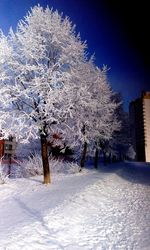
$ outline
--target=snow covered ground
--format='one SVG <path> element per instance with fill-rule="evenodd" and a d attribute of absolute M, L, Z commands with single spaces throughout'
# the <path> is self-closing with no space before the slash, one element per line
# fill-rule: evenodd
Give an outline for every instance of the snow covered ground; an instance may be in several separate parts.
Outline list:
<path fill-rule="evenodd" d="M 102 167 L 98 171 L 89 169 L 77 174 L 59 175 L 53 174 L 52 179 L 52 184 L 48 186 L 43 185 L 41 176 L 29 178 L 10 179 L 8 183 L 0 186 L 0 250 L 59 250 L 63 249 L 68 250 L 150 250 L 150 165 L 135 163 L 125 163 L 121 165 L 119 164 Z"/>

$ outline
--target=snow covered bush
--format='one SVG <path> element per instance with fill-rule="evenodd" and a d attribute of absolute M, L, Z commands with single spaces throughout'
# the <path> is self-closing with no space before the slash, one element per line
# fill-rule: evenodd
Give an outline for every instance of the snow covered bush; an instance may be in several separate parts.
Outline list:
<path fill-rule="evenodd" d="M 131 160 L 135 160 L 136 154 L 134 149 L 132 145 L 128 145 L 127 151 L 126 154 L 127 159 Z"/>
<path fill-rule="evenodd" d="M 27 159 L 25 159 L 21 162 L 20 162 L 18 166 L 15 166 L 15 168 L 16 174 L 13 175 L 16 177 L 25 177 L 25 178 L 37 175 L 42 175 L 43 173 L 42 164 L 42 160 L 40 155 L 36 154 L 32 156 L 31 156 Z M 78 164 L 73 162 L 70 162 L 52 158 L 49 158 L 49 163 L 51 167 L 51 172 L 54 173 L 71 174 L 78 173 L 80 168 Z"/>
<path fill-rule="evenodd" d="M 52 173 L 60 173 L 69 174 L 78 173 L 80 169 L 79 165 L 77 163 L 65 161 L 57 159 L 55 159 L 51 158 L 50 161 L 51 169 Z"/>
<path fill-rule="evenodd" d="M 20 177 L 29 177 L 37 175 L 42 175 L 43 172 L 42 167 L 42 161 L 41 157 L 37 154 L 34 155 L 30 156 L 29 155 L 28 159 L 24 159 L 23 161 L 19 163 L 18 172 L 20 169 Z"/>

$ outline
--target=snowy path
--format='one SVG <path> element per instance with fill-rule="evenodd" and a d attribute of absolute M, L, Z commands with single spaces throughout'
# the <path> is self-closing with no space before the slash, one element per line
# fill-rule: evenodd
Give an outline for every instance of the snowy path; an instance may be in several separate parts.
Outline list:
<path fill-rule="evenodd" d="M 55 183 L 48 187 L 43 186 L 37 178 L 13 181 L 0 187 L 0 200 L 1 198 L 0 211 L 1 218 L 0 225 L 0 249 L 3 250 L 57 250 L 61 249 L 70 250 L 106 250 L 110 249 L 115 250 L 150 250 L 150 217 L 149 213 L 150 199 L 150 186 L 130 181 L 120 177 L 120 170 L 113 173 L 89 171 L 89 173 L 72 175 L 65 177 L 57 178 L 52 181 Z M 134 177 L 132 172 L 129 177 Z"/>

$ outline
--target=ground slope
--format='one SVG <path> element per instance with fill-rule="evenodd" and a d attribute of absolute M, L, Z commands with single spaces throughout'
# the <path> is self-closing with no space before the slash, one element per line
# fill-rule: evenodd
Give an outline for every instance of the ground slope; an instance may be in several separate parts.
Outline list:
<path fill-rule="evenodd" d="M 0 213 L 1 217 L 0 224 L 0 249 L 3 250 L 57 250 L 61 249 L 70 250 L 87 250 L 91 249 L 104 250 L 112 249 L 117 250 L 148 250 L 150 245 L 150 217 L 149 213 L 150 201 L 150 172 L 148 168 L 143 165 L 126 163 L 126 164 L 104 167 L 97 171 L 89 170 L 78 174 L 53 176 L 53 183 L 49 186 L 45 186 L 41 183 L 42 177 L 35 178 L 11 180 L 8 184 L 0 185 Z"/>

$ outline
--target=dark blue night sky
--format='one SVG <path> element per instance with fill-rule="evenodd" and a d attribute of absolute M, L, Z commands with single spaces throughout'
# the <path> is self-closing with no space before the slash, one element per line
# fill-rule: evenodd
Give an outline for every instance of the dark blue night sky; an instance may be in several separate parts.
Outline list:
<path fill-rule="evenodd" d="M 150 83 L 149 68 L 150 64 L 148 59 L 150 50 L 149 47 L 150 42 L 148 36 L 148 29 L 149 31 L 148 23 L 150 23 L 148 19 L 147 7 L 143 0 L 141 5 L 136 2 L 136 6 L 132 5 L 126 1 L 112 1 L 76 0 L 11 0 L 0 0 L 0 27 L 6 35 L 10 26 L 11 26 L 15 29 L 17 22 L 26 14 L 30 7 L 39 4 L 45 7 L 48 5 L 70 17 L 71 21 L 77 26 L 77 32 L 80 32 L 82 40 L 87 40 L 89 56 L 95 53 L 96 63 L 100 67 L 104 64 L 110 68 L 108 75 L 109 81 L 114 90 L 121 92 L 125 105 L 126 110 L 128 109 L 128 105 L 131 100 L 140 96 L 142 90 L 150 90 Z"/>

